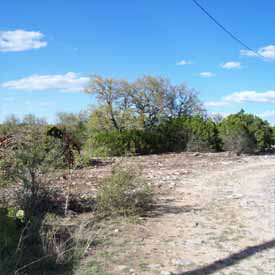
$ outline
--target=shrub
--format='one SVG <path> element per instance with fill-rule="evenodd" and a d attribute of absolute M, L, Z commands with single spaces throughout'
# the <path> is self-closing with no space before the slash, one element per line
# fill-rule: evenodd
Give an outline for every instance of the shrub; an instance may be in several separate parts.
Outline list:
<path fill-rule="evenodd" d="M 17 131 L 12 137 L 13 141 L 13 146 L 2 148 L 0 156 L 0 178 L 1 184 L 8 184 L 21 183 L 18 195 L 12 203 L 21 211 L 10 211 L 11 209 L 4 209 L 0 216 L 1 227 L 0 232 L 0 274 L 14 274 L 17 269 L 19 275 L 23 270 L 29 274 L 39 274 L 32 271 L 44 270 L 42 265 L 48 265 L 45 269 L 59 266 L 59 263 L 49 260 L 54 259 L 54 255 L 45 254 L 41 240 L 41 227 L 43 223 L 45 214 L 49 211 L 58 210 L 58 204 L 61 201 L 56 201 L 58 194 L 51 191 L 45 187 L 51 179 L 49 174 L 60 168 L 64 168 L 64 162 L 62 158 L 62 144 L 54 140 L 50 137 L 46 135 L 46 127 L 36 124 L 28 124 L 21 127 L 20 132 Z M 62 200 L 62 207 L 64 205 Z"/>
<path fill-rule="evenodd" d="M 169 120 L 149 130 L 144 130 L 132 129 L 120 131 L 115 130 L 111 131 L 97 132 L 90 136 L 89 140 L 84 149 L 84 151 L 88 152 L 92 150 L 92 155 L 111 156 L 140 155 L 156 153 L 179 152 L 186 150 L 193 151 L 217 151 L 221 150 L 221 141 L 218 135 L 217 127 L 213 121 L 204 119 L 200 116 L 188 117 L 190 116 L 184 116 L 179 118 Z"/>
<path fill-rule="evenodd" d="M 189 151 L 198 151 L 202 152 L 221 151 L 221 141 L 218 135 L 218 131 L 216 125 L 213 121 L 209 119 L 205 119 L 200 116 L 189 117 L 185 118 L 183 122 L 186 126 L 185 127 L 188 132 L 188 138 L 186 148 Z"/>
<path fill-rule="evenodd" d="M 226 118 L 221 122 L 219 126 L 219 130 L 220 136 L 223 142 L 223 149 L 225 150 L 234 151 L 238 153 L 245 152 L 243 153 L 248 153 L 263 152 L 271 150 L 272 140 L 272 130 L 268 123 L 269 122 L 264 121 L 258 117 L 249 114 L 245 114 L 242 109 L 239 113 L 231 115 Z"/>
<path fill-rule="evenodd" d="M 129 130 L 119 131 L 116 130 L 107 132 L 97 132 L 90 136 L 88 142 L 84 148 L 84 151 L 90 151 L 92 156 L 123 156 L 141 154 L 146 154 L 155 153 L 159 152 L 161 144 L 160 139 L 161 138 L 159 134 L 155 132 L 151 131 L 146 131 L 134 129 Z"/>
<path fill-rule="evenodd" d="M 158 126 L 156 130 L 160 136 L 159 140 L 158 149 L 159 149 L 157 153 L 174 152 L 181 152 L 185 150 L 188 139 L 188 130 L 182 119 L 172 119 Z"/>
<path fill-rule="evenodd" d="M 24 199 L 27 203 L 23 209 L 25 211 L 27 218 L 32 216 L 32 213 L 35 209 L 41 198 L 41 191 L 46 183 L 50 180 L 48 174 L 56 170 L 56 169 L 64 167 L 64 163 L 62 159 L 62 149 L 59 143 L 46 136 L 45 129 L 38 126 L 22 129 L 21 132 L 14 136 L 15 144 L 12 148 L 7 148 L 1 151 L 0 158 L 0 178 L 2 183 L 11 184 L 19 182 L 22 183 L 22 188 L 20 191 L 20 197 Z"/>
<path fill-rule="evenodd" d="M 39 235 L 41 240 L 41 244 L 42 250 L 44 255 L 48 255 L 48 261 L 52 262 L 53 265 L 74 268 L 79 264 L 79 260 L 83 257 L 92 244 L 93 238 L 89 225 L 82 222 L 80 225 L 64 225 L 60 222 L 58 222 L 58 217 L 51 214 L 47 214 L 43 220 L 42 224 L 39 231 Z"/>
<path fill-rule="evenodd" d="M 136 215 L 142 215 L 151 208 L 152 204 L 152 192 L 150 188 L 137 172 L 133 168 L 125 167 L 118 166 L 113 169 L 112 174 L 105 182 L 101 188 L 98 192 L 97 197 L 97 212 L 101 215 L 108 215 L 106 216 L 119 215 L 127 216 Z"/>
<path fill-rule="evenodd" d="M 36 217 L 27 223 L 18 225 L 15 219 L 6 215 L 0 214 L 1 225 L 0 232 L 0 274 L 39 274 L 39 272 L 45 274 L 72 274 L 72 271 L 78 268 L 81 259 L 87 252 L 93 242 L 93 236 L 88 224 L 72 225 L 70 226 L 62 225 L 56 216 L 47 214 L 45 217 Z"/>

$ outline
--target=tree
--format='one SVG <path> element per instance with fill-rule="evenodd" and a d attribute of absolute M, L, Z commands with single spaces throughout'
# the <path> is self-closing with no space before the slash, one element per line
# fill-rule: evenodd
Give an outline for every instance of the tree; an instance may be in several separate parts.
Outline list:
<path fill-rule="evenodd" d="M 211 118 L 213 122 L 217 125 L 221 123 L 222 122 L 224 118 L 221 114 L 218 113 L 213 115 L 212 114 Z"/>
<path fill-rule="evenodd" d="M 205 115 L 205 111 L 198 97 L 198 93 L 197 91 L 193 89 L 189 89 L 185 84 L 181 84 L 177 85 L 171 85 L 169 90 L 167 94 L 167 101 L 168 117 L 173 118 L 177 118 L 183 116 L 188 116 L 199 115 L 203 116 Z"/>
<path fill-rule="evenodd" d="M 224 149 L 227 150 L 235 151 L 239 153 L 244 152 L 263 152 L 267 151 L 271 149 L 272 139 L 272 130 L 270 126 L 267 121 L 264 121 L 260 118 L 251 114 L 247 114 L 242 110 L 235 114 L 229 116 L 223 120 L 219 126 L 219 132 L 224 144 Z"/>
<path fill-rule="evenodd" d="M 202 114 L 203 110 L 202 106 L 197 96 L 197 92 L 188 88 L 182 84 L 173 86 L 167 78 L 149 76 L 145 76 L 136 80 L 132 84 L 124 80 L 117 80 L 109 78 L 103 78 L 99 76 L 93 76 L 85 91 L 96 96 L 99 104 L 93 111 L 91 118 L 93 124 L 98 123 L 96 126 L 97 129 L 113 129 L 121 131 L 127 129 L 136 128 L 146 130 L 153 128 L 168 120 L 187 115 Z"/>
<path fill-rule="evenodd" d="M 28 114 L 23 117 L 22 122 L 21 124 L 31 126 L 40 125 L 42 126 L 47 124 L 46 120 L 42 118 L 38 118 L 34 115 L 32 114 Z"/>
<path fill-rule="evenodd" d="M 1 184 L 7 184 L 22 183 L 22 190 L 20 190 L 21 206 L 24 209 L 27 219 L 35 212 L 39 211 L 36 206 L 41 203 L 39 197 L 41 195 L 40 191 L 42 190 L 44 185 L 49 179 L 48 174 L 55 169 L 63 167 L 64 165 L 62 150 L 62 145 L 46 135 L 46 127 L 42 127 L 38 124 L 35 124 L 30 127 L 21 127 L 20 131 L 17 132 L 11 136 L 11 143 L 0 150 L 0 180 Z"/>
<path fill-rule="evenodd" d="M 165 114 L 167 105 L 167 95 L 169 88 L 170 84 L 168 80 L 163 78 L 158 78 L 150 76 L 145 76 L 142 78 L 138 79 L 132 84 L 133 90 L 131 94 L 131 100 L 135 108 L 135 110 L 138 115 L 138 119 L 140 123 L 140 126 L 142 129 L 151 128 L 156 125 L 160 124 L 161 121 L 165 118 Z"/>
<path fill-rule="evenodd" d="M 185 122 L 186 126 L 185 126 L 188 130 L 187 150 L 192 151 L 208 152 L 211 151 L 220 151 L 222 147 L 220 137 L 219 139 L 218 130 L 215 123 L 210 119 L 205 119 L 198 115 L 191 117 L 187 117 Z"/>
<path fill-rule="evenodd" d="M 16 130 L 20 124 L 20 120 L 13 115 L 7 117 L 4 121 L 0 126 L 0 134 L 4 135 L 9 134 L 10 134 Z"/>
<path fill-rule="evenodd" d="M 124 80 L 118 80 L 110 78 L 104 78 L 100 76 L 96 75 L 91 77 L 90 83 L 88 85 L 85 90 L 86 92 L 96 96 L 99 104 L 99 108 L 106 118 L 110 121 L 113 128 L 120 131 L 124 128 L 123 121 L 125 116 L 129 111 L 131 107 L 130 104 L 130 86 L 128 82 Z"/>
<path fill-rule="evenodd" d="M 57 121 L 56 125 L 60 128 L 65 129 L 67 133 L 69 133 L 79 144 L 83 144 L 85 142 L 86 138 L 87 125 L 88 115 L 86 112 L 82 112 L 77 114 L 73 113 L 71 113 L 61 112 L 57 114 Z"/>

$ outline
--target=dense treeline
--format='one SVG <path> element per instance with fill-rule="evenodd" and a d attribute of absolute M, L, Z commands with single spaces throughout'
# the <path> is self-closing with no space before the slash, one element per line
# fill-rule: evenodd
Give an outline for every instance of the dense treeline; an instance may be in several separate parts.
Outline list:
<path fill-rule="evenodd" d="M 168 79 L 145 76 L 131 83 L 127 81 L 93 76 L 85 92 L 92 94 L 96 99 L 97 104 L 88 112 L 79 114 L 63 113 L 58 114 L 56 126 L 67 131 L 80 144 L 82 151 L 79 161 L 86 163 L 93 156 L 112 156 L 191 151 L 213 152 L 218 151 L 234 151 L 238 153 L 254 153 L 270 151 L 275 141 L 275 130 L 267 122 L 256 116 L 246 113 L 242 110 L 238 113 L 229 116 L 224 119 L 214 119 L 208 116 L 197 96 L 197 92 L 187 87 L 183 84 L 172 85 Z M 45 132 L 53 125 L 47 125 L 46 121 L 27 115 L 20 121 L 12 116 L 0 125 L 0 135 L 19 132 L 25 127 L 39 127 L 44 128 Z"/>

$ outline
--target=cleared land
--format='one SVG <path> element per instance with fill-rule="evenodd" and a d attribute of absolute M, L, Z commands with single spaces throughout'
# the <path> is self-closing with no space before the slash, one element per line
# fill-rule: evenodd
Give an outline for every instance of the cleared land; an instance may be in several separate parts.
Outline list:
<path fill-rule="evenodd" d="M 100 162 L 95 162 L 95 167 L 76 170 L 73 174 L 72 184 L 73 192 L 79 196 L 85 197 L 95 193 L 103 178 L 109 175 L 112 167 L 118 163 L 124 163 L 128 165 L 139 166 L 143 169 L 143 174 L 155 191 L 155 208 L 149 215 L 134 222 L 130 222 L 123 218 L 106 220 L 99 223 L 94 233 L 98 243 L 96 248 L 92 249 L 83 262 L 81 270 L 76 273 L 81 275 L 100 274 L 134 274 L 139 275 L 160 274 L 164 275 L 175 274 L 203 275 L 210 274 L 275 274 L 275 156 L 237 156 L 226 153 L 215 154 L 183 153 L 181 154 L 172 154 L 110 159 Z M 69 224 L 92 219 L 92 212 L 64 218 L 64 222 Z M 54 183 L 65 190 L 68 183 L 66 177 L 60 177 Z"/>
<path fill-rule="evenodd" d="M 106 226 L 102 226 L 101 235 L 105 237 L 101 245 L 88 257 L 87 262 L 91 261 L 99 267 L 92 269 L 99 274 L 143 274 L 250 274 L 275 274 L 275 173 L 275 156 L 246 156 L 238 157 L 225 154 L 184 154 L 138 157 L 123 159 L 115 159 L 113 163 L 120 161 L 127 163 L 133 163 L 142 167 L 144 176 L 150 181 L 156 192 L 156 207 L 151 216 L 143 219 L 137 224 L 130 224 L 126 222 L 106 221 Z M 92 179 L 85 188 L 91 189 L 92 183 L 108 174 L 113 164 L 80 172 L 84 178 Z M 84 187 L 84 182 L 79 181 L 79 186 Z M 89 274 L 89 269 L 84 274 Z"/>

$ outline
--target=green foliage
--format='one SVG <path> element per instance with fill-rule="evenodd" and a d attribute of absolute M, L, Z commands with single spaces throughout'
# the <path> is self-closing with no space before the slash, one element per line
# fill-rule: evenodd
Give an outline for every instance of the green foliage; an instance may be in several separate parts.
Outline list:
<path fill-rule="evenodd" d="M 180 152 L 185 150 L 194 151 L 217 151 L 221 150 L 221 143 L 215 123 L 208 119 L 204 119 L 200 116 L 188 117 L 190 116 L 183 116 L 176 119 L 172 119 L 152 129 L 146 131 L 134 129 L 121 131 L 109 131 L 95 132 L 88 140 L 88 144 L 84 147 L 84 151 L 91 147 L 93 151 L 93 155 L 116 156 L 147 154 L 171 152 Z"/>
<path fill-rule="evenodd" d="M 160 136 L 157 132 L 149 131 L 146 132 L 142 130 L 132 129 L 133 130 L 102 132 L 96 132 L 89 138 L 87 143 L 84 148 L 84 152 L 86 148 L 91 148 L 92 152 L 92 155 L 109 156 L 123 156 L 140 154 L 144 154 L 157 153 L 161 149 L 157 147 L 160 146 Z"/>
<path fill-rule="evenodd" d="M 87 113 L 80 113 L 78 114 L 61 112 L 57 114 L 57 121 L 56 126 L 63 129 L 66 129 L 66 132 L 69 133 L 78 144 L 84 144 L 86 140 L 87 123 L 88 117 Z"/>
<path fill-rule="evenodd" d="M 46 128 L 39 125 L 28 125 L 21 129 L 21 132 L 15 134 L 14 138 L 15 145 L 10 148 L 9 147 L 1 151 L 0 158 L 0 180 L 1 184 L 12 184 L 20 182 L 23 185 L 18 198 L 20 198 L 18 206 L 24 211 L 27 220 L 32 216 L 41 200 L 41 191 L 44 185 L 50 179 L 49 174 L 57 169 L 64 167 L 64 162 L 62 158 L 61 144 L 46 135 Z"/>
<path fill-rule="evenodd" d="M 179 119 L 182 124 L 186 130 L 188 137 L 187 135 L 186 149 L 189 151 L 198 151 L 202 152 L 221 151 L 221 142 L 218 136 L 218 132 L 217 128 L 215 124 L 212 120 L 208 119 L 204 119 L 203 117 L 198 115 L 191 117 L 184 117 Z"/>
<path fill-rule="evenodd" d="M 13 115 L 9 117 L 1 124 L 0 125 L 0 135 L 5 135 L 13 133 L 18 127 L 20 123 L 20 121 Z"/>
<path fill-rule="evenodd" d="M 10 216 L 7 209 L 0 209 L 0 220 L 1 224 L 0 231 L 0 274 L 39 274 L 40 271 L 44 274 L 73 274 L 73 270 L 78 268 L 80 261 L 83 256 L 91 246 L 93 239 L 91 232 L 87 224 L 83 224 L 71 226 L 65 226 L 58 222 L 58 217 L 50 214 L 34 217 L 26 223 L 21 223 L 14 215 Z"/>
<path fill-rule="evenodd" d="M 221 122 L 219 126 L 219 130 L 220 136 L 223 142 L 223 149 L 225 150 L 234 151 L 239 153 L 244 152 L 248 153 L 269 151 L 271 149 L 272 139 L 272 130 L 267 121 L 264 121 L 258 117 L 250 114 L 245 114 L 242 109 L 239 113 L 229 116 Z"/>
<path fill-rule="evenodd" d="M 185 150 L 186 150 L 186 145 L 188 141 L 188 137 L 189 133 L 188 128 L 185 122 L 185 120 L 182 116 L 182 118 L 173 119 L 159 125 L 156 130 L 160 137 L 158 141 L 159 142 L 157 146 L 158 151 L 155 152 L 157 153 L 174 152 L 181 152 Z"/>
<path fill-rule="evenodd" d="M 99 191 L 97 195 L 97 212 L 101 215 L 107 216 L 116 215 L 130 216 L 135 215 L 141 215 L 152 208 L 152 193 L 150 188 L 147 183 L 143 180 L 135 169 L 128 167 L 117 167 L 112 170 L 112 175 L 108 178 Z"/>
<path fill-rule="evenodd" d="M 136 129 L 149 130 L 159 125 L 168 119 L 175 118 L 185 115 L 201 114 L 204 112 L 201 104 L 197 96 L 197 92 L 187 87 L 183 84 L 177 85 L 172 85 L 168 79 L 162 77 L 144 76 L 131 83 L 127 81 L 123 80 L 109 78 L 105 78 L 96 75 L 92 77 L 90 83 L 86 88 L 86 92 L 95 95 L 98 101 L 99 105 L 94 109 L 90 118 L 89 125 L 95 130 L 101 131 L 104 130 L 116 130 L 120 131 L 125 130 Z"/>
<path fill-rule="evenodd" d="M 275 146 L 275 127 L 272 127 L 272 145 Z"/>

